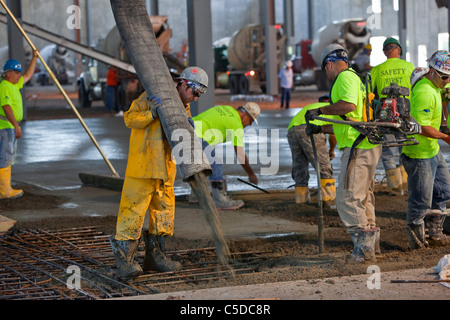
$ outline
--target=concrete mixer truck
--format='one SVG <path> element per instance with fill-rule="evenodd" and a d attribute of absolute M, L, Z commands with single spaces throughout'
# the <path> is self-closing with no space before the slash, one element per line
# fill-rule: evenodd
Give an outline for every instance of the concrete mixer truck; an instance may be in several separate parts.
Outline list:
<path fill-rule="evenodd" d="M 90 107 L 93 100 L 106 100 L 106 76 L 109 66 L 92 58 L 87 57 L 83 59 L 83 71 L 77 80 L 79 107 Z M 179 76 L 185 67 L 176 57 L 169 53 L 170 49 L 169 41 L 172 35 L 172 31 L 169 26 L 167 20 L 167 16 L 149 16 L 157 40 L 170 72 L 173 77 Z M 139 89 L 141 86 L 135 73 L 119 70 L 118 75 L 120 80 L 117 92 L 117 102 L 122 109 L 127 109 L 131 103 L 140 93 Z M 108 33 L 106 37 L 98 42 L 96 49 L 103 52 L 107 55 L 121 60 L 130 63 L 126 50 L 122 42 L 118 29 L 115 25 Z"/>
<path fill-rule="evenodd" d="M 265 46 L 264 25 L 260 24 L 252 24 L 244 27 L 235 32 L 230 38 L 225 38 L 218 41 L 214 48 L 215 54 L 215 71 L 216 87 L 221 88 L 229 88 L 232 94 L 247 94 L 251 92 L 265 91 L 266 80 L 265 65 Z M 277 58 L 278 67 L 281 68 L 284 62 L 285 46 L 286 37 L 283 33 L 283 29 L 282 25 L 276 25 L 277 35 Z"/>
<path fill-rule="evenodd" d="M 371 36 L 370 30 L 367 26 L 367 21 L 364 19 L 346 19 L 344 20 L 336 21 L 320 28 L 317 32 L 313 39 L 301 41 L 296 47 L 296 56 L 294 60 L 294 81 L 295 85 L 316 85 L 320 91 L 328 91 L 331 85 L 325 74 L 321 70 L 321 55 L 323 51 L 329 44 L 336 43 L 341 45 L 348 50 L 350 62 L 362 52 L 363 48 L 368 44 Z"/>

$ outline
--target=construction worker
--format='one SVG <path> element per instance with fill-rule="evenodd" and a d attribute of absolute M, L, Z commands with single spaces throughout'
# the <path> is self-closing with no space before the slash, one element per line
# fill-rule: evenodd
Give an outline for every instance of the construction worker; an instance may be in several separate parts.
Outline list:
<path fill-rule="evenodd" d="M 16 190 L 11 187 L 11 167 L 17 144 L 17 140 L 22 137 L 22 131 L 19 124 L 23 118 L 23 109 L 22 96 L 19 90 L 31 79 L 34 74 L 39 51 L 35 50 L 31 61 L 24 74 L 22 75 L 23 70 L 20 62 L 14 59 L 7 60 L 3 67 L 0 85 L 0 155 L 0 199 L 14 199 L 23 196 L 23 190 Z"/>
<path fill-rule="evenodd" d="M 258 124 L 257 119 L 260 114 L 260 108 L 258 104 L 253 102 L 249 102 L 236 109 L 231 106 L 215 106 L 201 113 L 193 118 L 195 126 L 195 131 L 201 142 L 212 168 L 213 172 L 209 177 L 212 189 L 212 198 L 218 210 L 237 210 L 245 204 L 242 200 L 232 200 L 227 193 L 225 180 L 223 176 L 222 167 L 223 161 L 216 158 L 215 149 L 216 145 L 227 142 L 231 142 L 234 148 L 235 153 L 239 162 L 248 175 L 250 183 L 258 184 L 258 179 L 249 163 L 248 158 L 244 150 L 244 133 L 243 129 L 250 125 L 254 122 Z"/>
<path fill-rule="evenodd" d="M 387 59 L 384 63 L 374 67 L 371 72 L 374 90 L 378 101 L 387 97 L 381 93 L 384 88 L 389 86 L 393 83 L 411 90 L 410 78 L 412 73 L 415 68 L 413 64 L 400 58 L 403 53 L 402 47 L 396 39 L 391 37 L 385 40 L 383 44 L 383 51 Z M 385 169 L 387 184 L 388 188 L 395 194 L 402 194 L 407 182 L 407 177 L 403 167 L 400 162 L 401 147 L 383 147 L 381 159 Z M 410 99 L 411 95 L 406 98 Z"/>
<path fill-rule="evenodd" d="M 334 151 L 336 146 L 336 138 L 332 132 L 329 136 L 329 150 L 327 147 L 327 137 L 322 128 L 324 126 L 330 126 L 331 123 L 319 120 L 311 121 L 308 128 L 305 115 L 308 110 L 328 106 L 329 97 L 325 96 L 320 98 L 318 103 L 314 103 L 303 108 L 293 118 L 289 124 L 287 131 L 287 137 L 291 152 L 293 165 L 292 170 L 292 177 L 295 182 L 295 200 L 297 204 L 304 204 L 310 202 L 310 194 L 308 184 L 310 176 L 309 171 L 309 162 L 315 168 L 316 161 L 310 136 L 311 134 L 315 134 L 314 138 L 316 147 L 321 180 L 320 187 L 322 194 L 322 201 L 333 207 L 335 203 L 336 193 L 336 183 L 333 177 L 333 169 L 330 161 L 335 157 Z M 334 116 L 323 116 L 331 118 Z M 307 129 L 312 128 L 312 132 Z"/>
<path fill-rule="evenodd" d="M 339 149 L 342 153 L 341 164 L 341 170 L 339 175 L 336 196 L 336 201 L 338 213 L 352 240 L 354 247 L 352 258 L 359 262 L 376 260 L 375 253 L 375 247 L 381 231 L 376 227 L 374 187 L 374 177 L 378 161 L 381 155 L 381 147 L 370 143 L 364 135 L 356 130 L 353 126 L 334 123 L 333 128 Z M 322 69 L 333 84 L 330 96 L 331 101 L 329 106 L 308 110 L 305 116 L 310 121 L 321 115 L 335 115 L 336 120 L 351 118 L 356 121 L 362 121 L 365 114 L 365 107 L 366 87 L 359 76 L 349 66 L 348 53 L 341 45 L 333 44 L 326 47 L 321 56 Z"/>
<path fill-rule="evenodd" d="M 161 104 L 161 100 L 154 96 L 149 97 L 145 91 L 138 99 L 134 100 L 130 108 L 124 115 L 125 124 L 131 131 L 128 162 L 123 187 L 118 216 L 115 237 L 109 237 L 116 261 L 117 268 L 116 277 L 123 279 L 132 278 L 150 270 L 162 272 L 178 270 L 182 267 L 180 263 L 168 259 L 165 253 L 165 243 L 167 238 L 173 236 L 175 203 L 174 191 L 173 187 L 176 173 L 176 165 L 169 145 L 156 110 Z M 177 91 L 186 109 L 186 114 L 190 117 L 190 102 L 195 101 L 208 89 L 208 77 L 205 71 L 198 67 L 190 67 L 183 70 L 178 80 Z M 142 233 L 146 246 L 143 270 L 134 258 L 140 242 L 142 229 L 147 209 L 149 213 L 149 230 Z"/>
<path fill-rule="evenodd" d="M 441 139 L 450 145 L 450 136 L 439 131 L 442 118 L 442 105 L 441 90 L 449 83 L 450 75 L 450 53 L 446 51 L 436 51 L 428 61 L 429 71 L 425 76 L 414 85 L 411 101 L 411 115 L 422 127 L 422 133 L 413 136 L 420 144 L 404 146 L 402 152 L 401 159 L 408 176 L 408 186 L 409 196 L 405 230 L 411 250 L 429 246 L 450 244 L 450 239 L 441 232 L 447 215 L 446 205 L 450 200 L 450 177 L 449 170 L 439 146 L 438 140 Z"/>

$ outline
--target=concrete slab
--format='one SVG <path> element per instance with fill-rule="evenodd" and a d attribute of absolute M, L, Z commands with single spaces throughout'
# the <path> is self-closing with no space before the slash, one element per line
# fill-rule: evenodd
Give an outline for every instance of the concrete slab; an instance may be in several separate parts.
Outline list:
<path fill-rule="evenodd" d="M 377 274 L 366 274 L 343 277 L 338 277 L 321 279 L 271 283 L 252 285 L 207 289 L 138 296 L 127 298 L 121 298 L 121 300 L 246 300 L 250 299 L 263 300 L 421 300 L 425 299 L 436 300 L 450 300 L 450 288 L 446 287 L 439 283 L 391 283 L 392 280 L 436 280 L 436 275 L 429 269 L 412 269 L 398 272 L 388 272 Z"/>

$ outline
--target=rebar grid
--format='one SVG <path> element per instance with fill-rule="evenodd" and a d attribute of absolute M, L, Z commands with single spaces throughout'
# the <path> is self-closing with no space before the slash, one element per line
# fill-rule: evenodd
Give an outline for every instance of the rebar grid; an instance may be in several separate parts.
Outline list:
<path fill-rule="evenodd" d="M 204 281 L 212 281 L 232 276 L 229 269 L 218 261 L 214 247 L 173 251 L 166 253 L 170 258 L 182 262 L 183 266 L 182 271 L 161 273 L 151 272 L 126 282 L 115 279 L 115 261 L 109 242 L 109 236 L 98 231 L 96 226 L 88 227 L 64 229 L 56 231 L 34 230 L 21 230 L 14 233 L 0 236 L 0 299 L 52 300 L 63 299 L 101 299 L 159 293 L 162 286 L 185 284 L 194 284 Z M 267 252 L 259 251 L 231 253 L 231 257 L 234 276 L 244 275 L 254 272 L 257 264 L 263 259 L 267 259 Z M 142 265 L 146 247 L 142 244 L 135 259 Z M 78 269 L 80 273 L 76 274 L 69 267 Z M 77 275 L 79 282 L 73 281 Z"/>

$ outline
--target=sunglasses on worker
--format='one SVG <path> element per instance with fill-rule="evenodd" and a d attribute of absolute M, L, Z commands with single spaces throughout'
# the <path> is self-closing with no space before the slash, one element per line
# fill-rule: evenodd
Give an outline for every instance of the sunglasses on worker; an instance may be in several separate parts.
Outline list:
<path fill-rule="evenodd" d="M 450 76 L 448 75 L 441 74 L 440 72 L 433 68 L 435 72 L 440 78 L 440 79 L 444 81 L 449 80 Z"/>
<path fill-rule="evenodd" d="M 193 96 L 196 98 L 199 98 L 201 95 L 202 94 L 198 91 L 192 86 L 188 84 L 187 85 L 188 87 L 192 89 Z"/>

